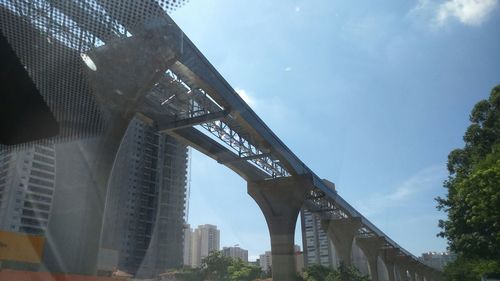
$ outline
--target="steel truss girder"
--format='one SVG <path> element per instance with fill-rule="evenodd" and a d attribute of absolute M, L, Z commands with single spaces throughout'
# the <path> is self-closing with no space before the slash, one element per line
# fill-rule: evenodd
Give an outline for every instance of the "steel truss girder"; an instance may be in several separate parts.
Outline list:
<path fill-rule="evenodd" d="M 162 122 L 160 119 L 157 123 L 158 131 L 163 132 L 167 132 L 176 129 L 191 127 L 205 123 L 223 119 L 230 113 L 226 110 L 210 113 L 203 115 L 198 115 L 194 117 L 171 121 L 172 122 Z"/>
<path fill-rule="evenodd" d="M 203 124 L 200 126 L 216 137 L 221 140 L 238 154 L 239 157 L 243 157 L 256 156 L 256 158 L 252 157 L 248 160 L 274 178 L 277 177 L 285 177 L 291 174 L 280 164 L 279 160 L 275 160 L 270 156 L 259 157 L 262 155 L 269 155 L 269 153 L 264 152 L 251 143 L 234 130 L 226 123 L 222 121 L 216 121 Z"/>
<path fill-rule="evenodd" d="M 223 164 L 240 161 L 245 161 L 257 159 L 271 156 L 271 154 L 269 153 L 261 153 L 263 154 L 259 154 L 243 157 L 242 157 L 235 159 L 230 160 L 218 161 L 219 164 Z"/>
<path fill-rule="evenodd" d="M 249 161 L 254 165 L 268 174 L 271 178 L 289 176 L 290 174 L 283 166 L 280 161 L 275 158 L 272 153 L 265 151 L 257 146 L 253 140 L 249 139 L 241 134 L 241 128 L 235 129 L 234 127 L 237 123 L 233 121 L 231 115 L 226 115 L 224 119 L 220 118 L 214 121 L 199 122 L 200 126 L 225 144 L 235 152 L 241 159 L 241 161 Z M 178 99 L 184 98 L 185 110 L 181 111 L 181 115 L 191 118 L 195 118 L 201 116 L 218 116 L 217 112 L 225 110 L 204 89 L 198 88 L 193 85 L 189 85 L 182 80 L 177 73 L 170 69 L 166 71 L 168 83 L 176 87 L 176 91 L 161 103 L 162 106 L 171 106 L 175 104 Z M 190 123 L 186 121 L 186 127 Z"/>
<path fill-rule="evenodd" d="M 219 162 L 227 162 L 224 165 L 234 171 L 243 178 L 248 181 L 257 181 L 267 179 L 268 175 L 253 165 L 245 161 L 244 162 L 238 161 L 231 161 L 240 158 L 236 154 L 221 144 L 209 137 L 209 136 L 194 128 L 181 128 L 169 132 L 169 134 L 175 137 L 181 141 L 195 148 L 199 151 L 214 159 Z"/>

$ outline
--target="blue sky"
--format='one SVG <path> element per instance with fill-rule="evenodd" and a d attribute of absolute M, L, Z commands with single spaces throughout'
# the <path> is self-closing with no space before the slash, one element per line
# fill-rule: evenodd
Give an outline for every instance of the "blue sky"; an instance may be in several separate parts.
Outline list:
<path fill-rule="evenodd" d="M 433 198 L 445 194 L 441 182 L 448 176 L 445 166 L 448 152 L 463 145 L 462 136 L 468 124 L 468 114 L 476 102 L 487 97 L 492 87 L 500 82 L 500 0 L 409 0 L 387 1 L 374 0 L 358 1 L 316 0 L 303 1 L 277 0 L 236 1 L 232 0 L 193 0 L 173 14 L 173 18 L 216 68 L 284 142 L 311 168 L 321 177 L 336 183 L 339 194 L 354 206 L 390 237 L 415 255 L 431 250 L 444 251 L 447 243 L 437 236 L 437 220 L 445 216 L 436 210 Z M 207 223 L 216 224 L 221 230 L 221 246 L 240 245 L 253 257 L 270 249 L 267 227 L 258 207 L 246 193 L 246 183 L 233 172 L 194 150 L 191 159 L 191 190 L 189 220 L 192 226 Z"/>

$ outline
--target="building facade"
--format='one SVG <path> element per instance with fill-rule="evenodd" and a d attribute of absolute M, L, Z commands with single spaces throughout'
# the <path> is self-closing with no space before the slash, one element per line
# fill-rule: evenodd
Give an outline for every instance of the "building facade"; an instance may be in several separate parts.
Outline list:
<path fill-rule="evenodd" d="M 215 225 L 206 224 L 198 226 L 195 230 L 190 233 L 191 239 L 191 246 L 190 250 L 191 262 L 189 265 L 194 268 L 200 267 L 203 259 L 208 256 L 211 252 L 220 250 L 220 232 Z"/>
<path fill-rule="evenodd" d="M 304 265 L 306 267 L 311 265 L 318 264 L 328 267 L 336 268 L 338 264 L 334 246 L 328 237 L 326 232 L 321 225 L 321 219 L 308 210 L 303 208 L 300 215 L 301 219 Z M 336 188 L 334 183 L 323 178 L 323 183 L 334 192 L 336 192 Z"/>
<path fill-rule="evenodd" d="M 56 176 L 56 154 L 53 145 L 35 145 L 19 151 L 14 151 L 0 150 L 0 230 L 44 236 L 49 222 L 52 208 Z"/>
<path fill-rule="evenodd" d="M 191 244 L 192 236 L 192 229 L 191 229 L 189 224 L 185 224 L 184 229 L 184 239 L 183 250 L 183 265 L 187 266 L 191 266 L 192 262 Z"/>
<path fill-rule="evenodd" d="M 222 252 L 223 255 L 235 259 L 239 259 L 244 262 L 247 263 L 248 263 L 248 251 L 237 246 L 233 246 L 235 247 L 223 247 Z"/>
<path fill-rule="evenodd" d="M 337 263 L 335 253 L 334 246 L 321 226 L 321 219 L 306 209 L 301 209 L 301 220 L 303 244 L 304 266 L 308 266 L 318 264 L 328 267 L 336 267 Z"/>
<path fill-rule="evenodd" d="M 259 256 L 259 260 L 260 266 L 263 271 L 268 272 L 272 267 L 272 255 L 271 251 L 266 251 L 264 254 L 260 255 Z"/>
<path fill-rule="evenodd" d="M 456 255 L 455 253 L 447 252 L 426 252 L 428 253 L 423 253 L 419 259 L 425 264 L 431 267 L 435 268 L 439 270 L 443 270 L 445 266 L 449 263 L 454 261 L 456 259 Z"/>
<path fill-rule="evenodd" d="M 183 265 L 184 224 L 185 220 L 186 192 L 187 148 L 183 145 L 177 143 L 173 138 L 163 134 L 157 133 L 153 125 L 137 116 L 131 121 L 120 146 L 113 168 L 107 192 L 99 255 L 99 270 L 106 271 L 117 269 L 131 274 L 136 277 L 150 278 L 164 272 L 168 269 Z"/>

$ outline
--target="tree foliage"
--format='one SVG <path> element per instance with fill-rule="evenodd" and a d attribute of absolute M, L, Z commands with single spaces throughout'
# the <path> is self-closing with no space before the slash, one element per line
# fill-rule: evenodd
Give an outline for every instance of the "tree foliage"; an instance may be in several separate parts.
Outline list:
<path fill-rule="evenodd" d="M 473 281 L 475 280 L 480 281 L 484 273 L 489 272 L 494 272 L 499 270 L 500 266 L 500 261 L 479 259 L 473 259 L 460 257 L 455 261 L 447 265 L 444 270 L 444 276 L 445 280 L 452 281 Z"/>
<path fill-rule="evenodd" d="M 239 259 L 234 261 L 233 262 L 228 268 L 229 280 L 236 281 L 241 281 L 254 280 L 260 277 L 262 272 L 261 268 L 259 267 L 254 266 L 250 266 L 242 261 L 242 260 Z"/>
<path fill-rule="evenodd" d="M 442 231 L 438 234 L 448 240 L 449 248 L 458 254 L 458 259 L 445 268 L 445 277 L 449 280 L 480 280 L 480 275 L 488 271 L 499 271 L 500 249 L 500 85 L 492 89 L 489 99 L 478 102 L 474 107 L 470 115 L 471 124 L 467 129 L 463 138 L 465 143 L 464 148 L 453 150 L 448 157 L 448 166 L 449 176 L 443 185 L 447 190 L 447 198 L 437 198 L 438 208 L 447 212 L 448 218 L 439 222 Z"/>
<path fill-rule="evenodd" d="M 228 275 L 228 268 L 233 264 L 233 259 L 229 257 L 224 256 L 221 251 L 215 251 L 202 260 L 201 270 L 204 280 L 211 281 L 222 281 L 229 280 Z"/>
<path fill-rule="evenodd" d="M 448 165 L 449 177 L 444 186 L 448 189 L 447 198 L 438 198 L 438 208 L 445 210 L 448 214 L 448 219 L 439 223 L 442 231 L 439 235 L 448 239 L 451 250 L 464 257 L 473 258 L 500 259 L 500 85 L 493 89 L 488 100 L 482 100 L 475 105 L 470 116 L 471 124 L 464 134 L 465 148 L 453 150 L 448 157 Z"/>
<path fill-rule="evenodd" d="M 249 265 L 240 260 L 236 260 L 232 258 L 224 256 L 220 251 L 214 251 L 202 260 L 202 264 L 200 268 L 190 269 L 183 269 L 183 272 L 179 275 L 182 280 L 189 281 L 252 281 L 260 277 L 262 270 L 258 267 Z"/>
<path fill-rule="evenodd" d="M 336 269 L 332 269 L 324 266 L 318 265 L 314 265 L 307 267 L 304 271 L 303 277 L 304 281 L 368 281 L 370 280 L 368 276 L 364 276 L 354 267 L 342 264 Z"/>

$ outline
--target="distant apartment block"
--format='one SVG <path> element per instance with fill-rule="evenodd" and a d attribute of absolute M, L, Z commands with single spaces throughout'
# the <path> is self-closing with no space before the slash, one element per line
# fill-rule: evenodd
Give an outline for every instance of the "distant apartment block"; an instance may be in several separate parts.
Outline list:
<path fill-rule="evenodd" d="M 56 176 L 56 157 L 54 146 L 50 145 L 35 145 L 19 151 L 14 151 L 0 150 L 0 230 L 24 233 L 34 235 L 44 235 L 49 222 L 52 207 Z"/>
<path fill-rule="evenodd" d="M 263 254 L 259 255 L 259 258 L 260 266 L 262 270 L 267 272 L 268 271 L 272 268 L 272 255 L 271 251 L 267 251 Z"/>
<path fill-rule="evenodd" d="M 449 252 L 426 252 L 428 253 L 423 253 L 419 259 L 420 260 L 424 263 L 431 267 L 441 270 L 449 263 L 454 261 L 456 258 L 456 254 Z"/>
<path fill-rule="evenodd" d="M 302 209 L 301 214 L 302 237 L 303 243 L 304 264 L 306 267 L 311 265 L 318 264 L 328 267 L 337 267 L 334 247 L 321 225 L 321 219 L 306 209 Z"/>
<path fill-rule="evenodd" d="M 235 247 L 223 247 L 222 252 L 223 255 L 235 259 L 239 259 L 246 263 L 248 263 L 248 251 L 237 246 L 233 246 Z"/>
<path fill-rule="evenodd" d="M 189 251 L 189 254 L 184 253 L 184 264 L 193 267 L 193 268 L 200 267 L 203 259 L 208 256 L 211 252 L 215 251 L 219 251 L 220 247 L 220 232 L 215 225 L 205 224 L 206 225 L 201 225 L 192 232 L 188 227 L 189 231 L 185 230 L 185 235 L 189 233 L 190 239 L 190 248 L 188 249 L 185 248 L 185 251 Z"/>
<path fill-rule="evenodd" d="M 130 122 L 114 162 L 107 190 L 98 190 L 88 166 L 92 161 L 87 152 L 99 142 L 96 138 L 52 144 L 27 146 L 21 150 L 11 151 L 4 148 L 0 149 L 0 230 L 17 233 L 46 236 L 39 267 L 43 271 L 95 274 L 97 260 L 97 269 L 100 273 L 120 270 L 137 277 L 150 278 L 183 264 L 183 252 L 186 191 L 187 149 L 169 136 L 157 133 L 153 125 L 140 118 L 135 118 Z M 88 243 L 100 243 L 99 252 L 90 252 Z M 98 207 L 98 200 L 106 200 L 104 211 Z"/>
<path fill-rule="evenodd" d="M 99 270 L 109 270 L 113 268 L 129 273 L 136 277 L 151 278 L 172 268 L 180 267 L 183 263 L 183 252 L 186 190 L 187 148 L 165 134 L 157 133 L 153 125 L 137 116 L 131 121 L 120 146 L 114 165 L 107 193 L 99 256 Z"/>
<path fill-rule="evenodd" d="M 192 237 L 192 229 L 191 229 L 189 224 L 185 224 L 184 229 L 184 235 L 183 254 L 183 265 L 187 266 L 191 266 L 192 262 L 191 243 Z"/>
<path fill-rule="evenodd" d="M 307 209 L 303 208 L 300 215 L 301 219 L 304 265 L 306 267 L 311 265 L 318 264 L 328 267 L 337 267 L 338 263 L 336 258 L 334 246 L 328 237 L 321 225 L 321 219 Z M 336 192 L 335 184 L 327 180 L 323 179 L 323 181 L 332 191 Z"/>

